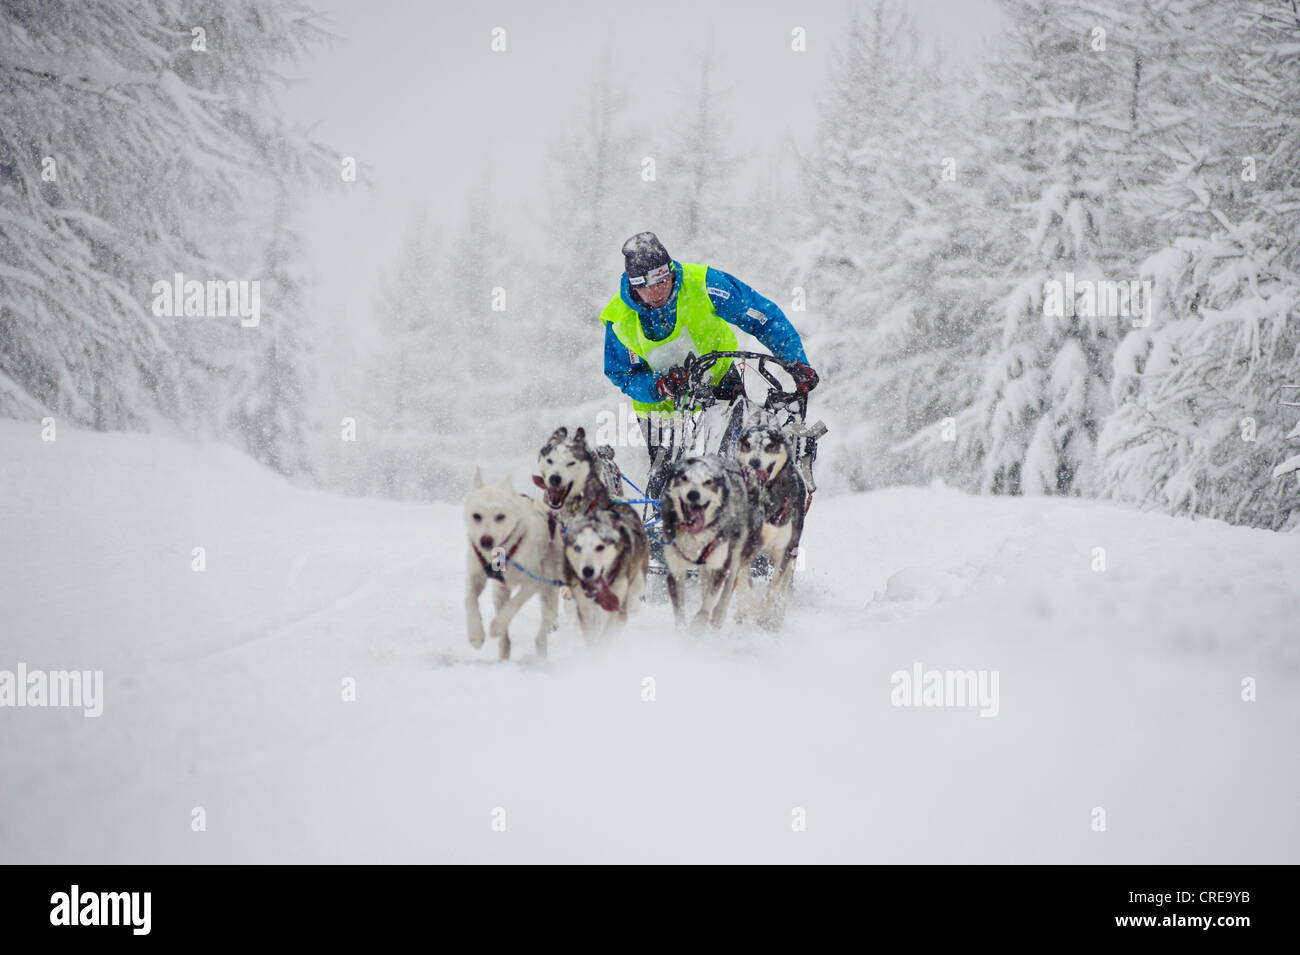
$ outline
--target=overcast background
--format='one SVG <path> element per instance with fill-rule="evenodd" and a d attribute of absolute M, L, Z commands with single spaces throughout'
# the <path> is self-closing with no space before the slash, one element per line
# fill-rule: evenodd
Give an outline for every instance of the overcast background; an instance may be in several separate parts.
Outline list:
<path fill-rule="evenodd" d="M 730 271 L 786 311 L 820 380 L 810 411 L 831 429 L 820 449 L 818 489 L 835 494 L 939 481 L 979 493 L 1100 497 L 1275 529 L 1292 525 L 1300 460 L 1292 390 L 1300 380 L 1295 314 L 1300 275 L 1296 21 L 1290 0 L 1240 5 L 1144 0 L 874 0 L 821 4 L 474 6 L 451 4 L 11 0 L 0 36 L 0 213 L 0 415 L 229 441 L 294 480 L 356 495 L 458 501 L 475 466 L 521 473 L 556 424 L 589 426 L 629 405 L 603 374 L 600 310 L 616 291 L 624 239 L 650 228 L 676 257 Z M 261 288 L 263 320 L 244 326 L 217 309 L 161 314 L 152 290 L 177 274 Z M 1145 288 L 1146 323 L 1134 326 L 1127 299 L 1090 307 L 1084 290 Z M 1080 279 L 1078 308 L 1048 309 L 1066 276 Z M 360 163 L 360 182 L 339 176 L 343 156 Z"/>
<path fill-rule="evenodd" d="M 284 100 L 296 120 L 315 125 L 317 138 L 356 158 L 371 184 L 305 194 L 300 220 L 319 280 L 313 295 L 342 338 L 367 344 L 378 272 L 391 261 L 414 208 L 426 205 L 433 217 L 451 225 L 462 213 L 466 192 L 486 175 L 498 207 L 509 209 L 508 228 L 516 240 L 538 232 L 539 196 L 548 189 L 545 150 L 548 138 L 581 121 L 581 108 L 608 50 L 614 79 L 635 90 L 637 107 L 667 128 L 674 110 L 691 109 L 701 56 L 709 49 L 736 120 L 737 148 L 768 159 L 741 167 L 743 177 L 771 168 L 784 144 L 806 153 L 812 146 L 830 56 L 844 42 L 852 5 L 848 2 L 661 2 L 642 6 L 581 0 L 556 7 L 533 3 L 418 4 L 400 0 L 320 0 L 313 5 L 338 41 L 302 67 Z M 1005 21 L 990 0 L 914 0 L 908 5 L 921 29 L 955 56 L 974 62 Z M 612 294 L 622 263 L 617 246 L 591 268 L 608 274 Z M 807 30 L 807 52 L 791 51 L 791 30 L 799 26 Z M 506 29 L 507 52 L 490 51 L 491 30 Z M 691 261 L 691 250 L 670 248 L 674 255 Z M 640 167 L 630 167 L 629 181 L 640 182 Z M 649 142 L 644 154 L 654 156 L 657 144 Z"/>

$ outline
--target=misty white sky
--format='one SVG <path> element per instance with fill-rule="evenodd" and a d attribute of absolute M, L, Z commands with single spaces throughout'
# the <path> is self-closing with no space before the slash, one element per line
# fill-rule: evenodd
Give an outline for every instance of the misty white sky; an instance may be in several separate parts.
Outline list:
<path fill-rule="evenodd" d="M 738 150 L 751 146 L 759 156 L 776 149 L 787 134 L 801 151 L 810 146 L 830 52 L 841 41 L 851 6 L 846 0 L 789 3 L 775 0 L 659 0 L 653 4 L 584 0 L 462 3 L 409 0 L 309 0 L 340 40 L 297 72 L 301 80 L 285 97 L 285 103 L 322 141 L 359 160 L 373 185 L 347 184 L 334 195 L 309 196 L 299 220 L 317 276 L 316 297 L 328 321 L 368 322 L 380 270 L 390 261 L 415 208 L 424 203 L 437 221 L 454 222 L 461 218 L 465 193 L 485 172 L 511 231 L 531 230 L 547 184 L 545 148 L 556 131 L 574 123 L 605 50 L 612 51 L 615 77 L 633 92 L 633 100 L 664 125 L 696 85 L 702 52 L 712 49 L 718 86 L 728 90 Z M 920 27 L 963 55 L 975 53 L 995 29 L 997 13 L 991 0 L 911 0 Z M 791 29 L 807 30 L 807 53 L 791 52 Z M 490 51 L 491 30 L 506 29 L 507 52 Z"/>

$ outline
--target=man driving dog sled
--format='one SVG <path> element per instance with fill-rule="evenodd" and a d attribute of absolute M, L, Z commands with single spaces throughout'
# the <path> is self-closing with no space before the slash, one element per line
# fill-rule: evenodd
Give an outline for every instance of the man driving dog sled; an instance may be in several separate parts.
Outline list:
<path fill-rule="evenodd" d="M 786 363 L 798 392 L 808 394 L 820 380 L 808 363 L 800 337 L 779 307 L 733 276 L 709 266 L 674 261 L 653 232 L 642 232 L 628 239 L 621 248 L 626 262 L 619 291 L 600 314 L 605 327 L 604 367 L 606 376 L 633 401 L 652 463 L 663 434 L 651 427 L 650 414 L 669 415 L 677 410 L 676 401 L 689 389 L 689 375 L 683 364 L 688 355 L 737 350 L 738 342 L 733 326 L 753 336 L 777 358 Z M 743 394 L 743 380 L 729 357 L 713 364 L 711 384 L 716 398 L 727 402 Z M 657 497 L 666 474 L 652 474 L 646 489 L 647 496 Z"/>

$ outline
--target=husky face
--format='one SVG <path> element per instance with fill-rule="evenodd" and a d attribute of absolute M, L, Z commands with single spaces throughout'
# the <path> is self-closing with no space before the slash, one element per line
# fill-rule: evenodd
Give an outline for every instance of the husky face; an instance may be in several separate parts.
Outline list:
<path fill-rule="evenodd" d="M 511 537 L 519 527 L 522 516 L 521 511 L 527 501 L 512 489 L 509 477 L 499 484 L 486 486 L 482 482 L 481 475 L 476 471 L 474 483 L 465 501 L 464 518 L 470 541 L 485 554 Z"/>
<path fill-rule="evenodd" d="M 570 439 L 565 427 L 557 429 L 539 453 L 540 479 L 534 478 L 544 493 L 547 505 L 553 509 L 561 508 L 576 488 L 580 494 L 593 474 L 593 461 L 591 452 L 586 442 L 584 430 L 580 427 Z"/>
<path fill-rule="evenodd" d="M 570 525 L 566 532 L 566 560 L 577 576 L 584 589 L 590 593 L 601 580 L 608 581 L 621 550 L 620 530 L 607 522 L 595 519 L 583 519 Z"/>
<path fill-rule="evenodd" d="M 790 453 L 788 443 L 784 435 L 777 429 L 756 424 L 744 430 L 740 436 L 737 447 L 737 458 L 740 463 L 751 470 L 759 484 L 765 484 L 779 474 L 789 461 Z"/>
<path fill-rule="evenodd" d="M 723 475 L 713 463 L 701 457 L 689 457 L 679 463 L 671 475 L 665 493 L 672 498 L 679 519 L 678 526 L 681 531 L 690 534 L 698 533 L 715 521 L 726 497 L 726 484 Z"/>

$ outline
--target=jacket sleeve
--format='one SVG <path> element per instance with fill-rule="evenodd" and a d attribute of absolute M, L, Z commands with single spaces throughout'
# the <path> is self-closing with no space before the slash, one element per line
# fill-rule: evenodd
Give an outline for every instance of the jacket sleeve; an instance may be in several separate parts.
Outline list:
<path fill-rule="evenodd" d="M 656 403 L 663 400 L 656 390 L 657 375 L 644 360 L 633 354 L 618 338 L 614 332 L 612 323 L 606 323 L 604 366 L 606 377 L 625 394 L 637 401 Z"/>
<path fill-rule="evenodd" d="M 786 362 L 808 363 L 799 335 L 778 306 L 735 277 L 710 267 L 706 273 L 706 287 L 715 312 L 731 324 L 754 337 L 776 357 Z"/>

